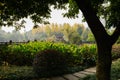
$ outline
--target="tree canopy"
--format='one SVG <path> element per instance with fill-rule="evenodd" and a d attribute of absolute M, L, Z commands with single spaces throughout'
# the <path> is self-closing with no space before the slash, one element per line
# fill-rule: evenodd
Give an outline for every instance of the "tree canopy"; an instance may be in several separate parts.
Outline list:
<path fill-rule="evenodd" d="M 27 18 L 28 16 L 35 22 L 40 22 L 38 23 L 44 22 L 44 21 L 46 18 L 50 18 L 50 11 L 51 13 L 50 6 L 53 5 L 54 5 L 54 8 L 65 8 L 65 6 L 64 6 L 67 1 L 68 0 L 62 0 L 64 1 L 60 0 L 9 0 L 5 1 L 7 0 L 3 0 L 1 1 L 0 2 L 0 25 L 14 25 L 12 24 L 16 22 L 14 21 L 17 21 L 23 18 Z"/>
<path fill-rule="evenodd" d="M 4 0 L 0 1 L 0 25 L 14 25 L 12 24 L 19 20 L 23 18 L 27 18 L 29 16 L 33 21 L 34 22 L 45 23 L 47 22 L 47 18 L 48 18 L 52 17 L 50 15 L 51 10 L 50 6 L 54 5 L 54 8 L 60 9 L 64 9 L 69 8 L 68 11 L 68 13 L 65 13 L 64 16 L 67 16 L 69 18 L 73 18 L 77 17 L 78 12 L 79 14 L 79 9 L 75 1 L 73 0 Z M 111 27 L 111 26 L 115 27 L 119 25 L 120 19 L 120 9 L 119 11 L 120 7 L 120 0 L 91 0 L 91 3 L 94 9 L 94 10 L 98 16 L 102 16 L 106 21 L 106 23 L 107 27 Z M 64 6 L 68 4 L 69 4 L 69 6 Z M 81 3 L 80 5 L 82 5 L 82 0 Z M 89 3 L 89 0 L 85 0 L 88 1 Z"/>

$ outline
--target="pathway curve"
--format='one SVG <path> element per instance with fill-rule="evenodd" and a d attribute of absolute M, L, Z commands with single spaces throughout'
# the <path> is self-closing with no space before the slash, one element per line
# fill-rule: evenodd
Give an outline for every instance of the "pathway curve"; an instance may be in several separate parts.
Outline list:
<path fill-rule="evenodd" d="M 96 67 L 94 67 L 86 69 L 83 71 L 76 72 L 72 74 L 66 74 L 62 76 L 49 78 L 35 79 L 31 79 L 34 80 L 79 80 L 79 79 L 87 76 L 88 75 L 92 75 L 96 73 Z"/>

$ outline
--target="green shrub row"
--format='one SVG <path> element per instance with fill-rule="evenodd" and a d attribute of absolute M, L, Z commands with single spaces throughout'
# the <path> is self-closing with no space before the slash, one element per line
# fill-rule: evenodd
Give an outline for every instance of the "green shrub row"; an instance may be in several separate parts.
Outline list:
<path fill-rule="evenodd" d="M 33 60 L 36 54 L 44 50 L 48 49 L 52 49 L 56 50 L 60 52 L 65 56 L 66 56 L 66 58 L 69 64 L 69 66 L 75 66 L 84 65 L 88 66 L 95 65 L 96 59 L 97 58 L 96 53 L 96 45 L 94 44 L 88 44 L 77 46 L 78 45 L 68 44 L 60 43 L 44 42 L 30 42 L 30 43 L 15 45 L 16 44 L 12 45 L 7 45 L 9 46 L 5 45 L 0 47 L 0 63 L 1 65 L 3 61 L 7 62 L 12 65 L 24 66 L 25 65 L 31 66 L 33 62 Z M 113 49 L 112 54 L 113 52 L 112 58 L 114 59 L 120 57 L 120 50 L 118 49 L 120 45 L 116 45 Z"/>
<path fill-rule="evenodd" d="M 9 64 L 22 66 L 25 65 L 32 65 L 33 61 L 34 58 L 36 54 L 44 50 L 49 49 L 53 49 L 58 51 L 65 56 L 66 56 L 67 61 L 69 62 L 69 66 L 76 66 L 85 64 L 86 65 L 90 64 L 91 65 L 95 64 L 96 56 L 96 46 L 94 45 L 82 45 L 80 46 L 61 43 L 44 42 L 30 42 L 30 43 L 15 45 L 10 45 L 3 47 L 2 52 L 0 52 L 0 59 L 1 61 L 5 61 L 9 63 Z"/>

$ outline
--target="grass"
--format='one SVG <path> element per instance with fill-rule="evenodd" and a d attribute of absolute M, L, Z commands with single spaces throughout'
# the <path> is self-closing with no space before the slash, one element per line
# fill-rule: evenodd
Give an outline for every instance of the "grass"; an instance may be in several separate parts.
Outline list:
<path fill-rule="evenodd" d="M 120 59 L 116 60 L 112 65 L 111 72 L 111 80 L 116 80 L 120 79 Z M 96 75 L 89 75 L 84 78 L 79 80 L 96 80 Z"/>
<path fill-rule="evenodd" d="M 31 66 L 0 66 L 0 80 L 28 80 L 33 78 L 37 76 L 35 75 Z"/>
<path fill-rule="evenodd" d="M 0 80 L 30 80 L 39 78 L 52 77 L 48 75 L 39 75 L 39 76 L 34 73 L 33 68 L 32 66 L 0 66 Z M 79 66 L 80 67 L 74 67 L 68 68 L 66 72 L 63 72 L 62 76 L 64 74 L 77 72 L 78 71 L 85 69 L 87 67 L 83 67 Z M 58 75 L 60 76 L 59 73 Z"/>

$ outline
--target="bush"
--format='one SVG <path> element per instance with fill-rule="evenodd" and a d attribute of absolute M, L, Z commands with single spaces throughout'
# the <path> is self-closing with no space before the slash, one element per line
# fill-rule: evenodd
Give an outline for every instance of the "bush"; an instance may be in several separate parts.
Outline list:
<path fill-rule="evenodd" d="M 63 74 L 65 70 L 67 67 L 65 66 L 67 66 L 65 58 L 59 51 L 51 49 L 46 49 L 48 50 L 44 50 L 40 52 L 36 55 L 34 60 L 33 63 L 33 69 L 38 76 L 42 76 L 40 75 L 45 76 L 49 77 L 47 76 L 53 76 Z"/>
<path fill-rule="evenodd" d="M 7 61 L 9 51 L 8 50 L 8 45 L 0 45 L 0 64 L 1 66 L 4 61 L 6 62 L 6 59 Z"/>
<path fill-rule="evenodd" d="M 8 56 L 9 56 L 6 61 L 7 62 L 12 65 L 23 66 L 23 65 L 27 66 L 31 66 L 33 61 L 33 59 L 29 56 L 31 55 L 27 55 L 26 57 L 26 55 L 22 53 L 18 53 L 14 54 L 15 53 L 9 53 Z"/>
<path fill-rule="evenodd" d="M 81 48 L 80 52 L 81 54 L 81 59 L 83 63 L 83 65 L 90 67 L 91 66 L 95 66 L 96 62 L 97 55 L 96 52 L 96 46 L 94 45 L 83 45 Z"/>

